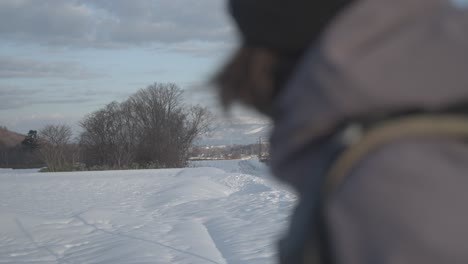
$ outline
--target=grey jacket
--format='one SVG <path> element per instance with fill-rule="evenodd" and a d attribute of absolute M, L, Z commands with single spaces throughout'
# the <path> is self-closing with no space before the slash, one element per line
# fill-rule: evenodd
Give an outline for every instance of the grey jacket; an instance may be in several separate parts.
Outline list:
<path fill-rule="evenodd" d="M 437 110 L 458 103 L 468 102 L 468 10 L 458 8 L 449 0 L 359 0 L 338 17 L 327 30 L 319 44 L 310 48 L 294 75 L 275 101 L 275 126 L 271 140 L 273 173 L 299 189 L 308 181 L 307 191 L 318 191 L 321 179 L 310 179 L 310 165 L 321 153 L 312 143 L 329 132 L 342 121 L 361 116 L 378 116 L 409 109 Z M 372 263 L 468 263 L 468 145 L 464 142 L 443 138 L 409 138 L 390 143 L 367 156 L 356 165 L 334 197 L 327 209 L 333 252 L 339 263 L 355 264 Z"/>

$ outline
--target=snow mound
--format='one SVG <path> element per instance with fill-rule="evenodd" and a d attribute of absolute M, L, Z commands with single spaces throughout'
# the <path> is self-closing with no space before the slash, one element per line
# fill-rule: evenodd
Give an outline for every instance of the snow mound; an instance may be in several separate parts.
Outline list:
<path fill-rule="evenodd" d="M 289 214 L 296 200 L 295 195 L 269 179 L 267 175 L 262 175 L 263 169 L 255 166 L 255 161 L 238 161 L 225 171 L 222 164 L 212 164 L 218 167 L 204 168 L 125 171 L 50 173 L 39 173 L 32 171 L 0 170 L 0 263 L 88 263 L 115 264 L 175 263 L 254 264 L 275 262 L 276 241 L 284 228 Z M 245 174 L 246 163 L 253 165 L 253 174 Z"/>

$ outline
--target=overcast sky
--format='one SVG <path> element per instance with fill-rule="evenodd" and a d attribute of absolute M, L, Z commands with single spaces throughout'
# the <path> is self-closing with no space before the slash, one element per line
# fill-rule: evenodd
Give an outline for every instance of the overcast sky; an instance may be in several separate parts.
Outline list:
<path fill-rule="evenodd" d="M 187 98 L 194 103 L 214 104 L 213 94 L 205 90 L 206 82 L 237 44 L 235 32 L 225 12 L 225 0 L 0 0 L 0 126 L 6 126 L 12 130 L 25 133 L 30 129 L 39 129 L 47 123 L 67 123 L 77 128 L 78 121 L 91 112 L 114 100 L 121 101 L 134 92 L 154 82 L 174 82 L 186 90 Z M 466 7 L 468 0 L 452 0 L 456 4 Z"/>
<path fill-rule="evenodd" d="M 187 97 L 196 103 L 213 104 L 212 96 L 203 90 L 205 82 L 230 53 L 237 42 L 234 31 L 226 14 L 224 0 L 0 0 L 0 125 L 25 134 L 30 129 L 38 129 L 46 123 L 62 122 L 74 125 L 87 114 L 114 100 L 120 101 L 136 91 L 154 82 L 175 82 L 187 91 Z"/>

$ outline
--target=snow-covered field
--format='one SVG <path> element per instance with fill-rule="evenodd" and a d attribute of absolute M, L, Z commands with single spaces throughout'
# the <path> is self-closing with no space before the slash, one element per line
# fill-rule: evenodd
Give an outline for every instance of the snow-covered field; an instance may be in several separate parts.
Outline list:
<path fill-rule="evenodd" d="M 14 170 L 0 169 L 0 263 L 56 263 L 71 264 L 98 263 L 102 264 L 161 263 L 226 263 L 230 264 L 275 263 L 275 241 L 285 227 L 289 213 L 295 202 L 296 196 L 268 178 L 265 166 L 255 160 L 226 161 L 196 162 L 192 165 L 198 168 L 159 170 L 56 173 L 38 173 L 32 170 Z"/>

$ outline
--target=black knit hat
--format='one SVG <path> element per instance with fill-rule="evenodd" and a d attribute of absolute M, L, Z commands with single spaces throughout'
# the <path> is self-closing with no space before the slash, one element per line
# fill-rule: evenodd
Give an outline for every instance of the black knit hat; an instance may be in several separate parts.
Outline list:
<path fill-rule="evenodd" d="M 230 11 L 242 34 L 244 44 L 248 46 L 259 47 L 265 47 L 287 53 L 293 53 L 300 52 L 306 48 L 314 41 L 324 28 L 339 11 L 353 0 L 230 0 L 229 6 Z"/>

